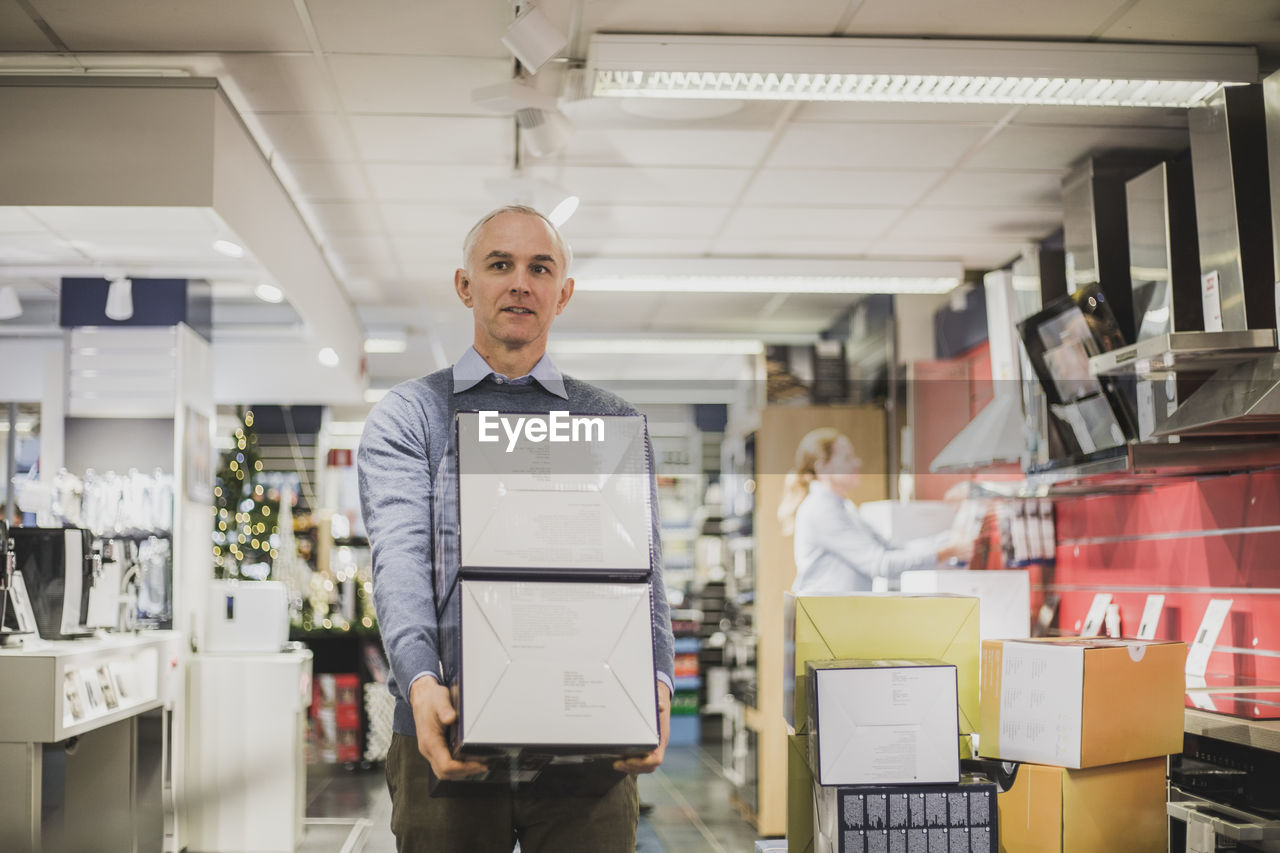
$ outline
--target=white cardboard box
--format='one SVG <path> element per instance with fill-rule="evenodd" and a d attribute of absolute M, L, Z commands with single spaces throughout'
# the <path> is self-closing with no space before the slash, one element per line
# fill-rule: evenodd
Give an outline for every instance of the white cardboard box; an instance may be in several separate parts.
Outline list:
<path fill-rule="evenodd" d="M 461 751 L 535 747 L 576 754 L 646 752 L 658 744 L 657 708 L 650 587 L 648 583 L 565 582 L 462 579 L 461 584 L 461 657 L 458 743 Z"/>
<path fill-rule="evenodd" d="M 947 593 L 976 597 L 980 600 L 979 629 L 980 639 L 1021 639 L 1030 637 L 1030 593 L 1029 574 L 1027 570 L 954 570 L 922 570 L 905 572 L 900 576 L 901 591 L 905 593 Z"/>
<path fill-rule="evenodd" d="M 528 570 L 554 570 L 559 574 L 608 574 L 612 576 L 647 576 L 651 568 L 652 496 L 650 490 L 650 465 L 644 416 L 586 416 L 570 418 L 566 412 L 524 414 L 460 412 L 457 416 L 460 564 L 463 573 L 474 569 L 528 574 Z M 520 419 L 532 419 L 544 425 L 532 437 Z"/>
<path fill-rule="evenodd" d="M 902 547 L 912 540 L 945 532 L 950 529 L 957 514 L 958 506 L 957 502 L 941 501 L 910 501 L 882 500 L 865 502 L 858 506 L 859 516 L 893 547 Z"/>
<path fill-rule="evenodd" d="M 837 660 L 808 662 L 810 759 L 817 784 L 825 786 L 846 785 L 944 784 L 959 782 L 959 737 L 956 666 L 934 660 Z"/>

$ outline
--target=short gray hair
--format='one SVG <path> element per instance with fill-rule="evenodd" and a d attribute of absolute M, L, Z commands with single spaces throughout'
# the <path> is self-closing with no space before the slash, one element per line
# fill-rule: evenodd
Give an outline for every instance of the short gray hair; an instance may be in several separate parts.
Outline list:
<path fill-rule="evenodd" d="M 572 249 L 559 230 L 547 217 L 533 207 L 522 204 L 509 204 L 491 211 L 480 219 L 468 232 L 463 242 L 462 267 L 469 271 L 470 255 L 485 225 L 498 216 L 507 213 L 513 213 L 535 217 L 543 221 L 551 231 L 554 240 L 562 256 L 563 268 L 562 278 L 567 278 L 572 262 Z"/>

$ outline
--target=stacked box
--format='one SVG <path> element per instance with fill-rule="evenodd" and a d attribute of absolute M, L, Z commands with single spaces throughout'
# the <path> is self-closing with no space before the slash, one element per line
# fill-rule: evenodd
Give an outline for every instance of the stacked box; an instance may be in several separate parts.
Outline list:
<path fill-rule="evenodd" d="M 314 676 L 311 715 L 316 757 L 320 763 L 335 763 L 358 762 L 361 757 L 361 725 L 359 697 L 360 683 L 358 675 L 353 673 L 336 674 L 322 673 Z"/>
<path fill-rule="evenodd" d="M 454 754 L 487 762 L 491 772 L 477 781 L 514 785 L 529 792 L 558 789 L 548 781 L 557 776 L 572 788 L 574 777 L 594 777 L 603 788 L 622 777 L 610 768 L 616 757 L 650 752 L 659 742 L 650 575 L 653 569 L 651 465 L 643 416 L 570 417 L 567 412 L 536 414 L 461 412 L 456 416 L 454 444 L 437 478 L 436 599 L 442 603 L 442 681 L 454 687 L 459 718 L 450 735 Z M 466 795 L 476 782 L 438 784 L 435 792 Z"/>
<path fill-rule="evenodd" d="M 1013 784 L 1000 796 L 1002 843 L 1008 853 L 1110 849 L 1133 851 L 1162 851 L 1168 842 L 1165 810 L 1165 756 L 1182 751 L 1185 644 L 1178 642 L 1069 638 L 991 641 L 983 642 L 981 719 L 979 749 L 982 755 L 1021 763 Z"/>
<path fill-rule="evenodd" d="M 906 593 L 948 593 L 977 597 L 980 603 L 979 630 L 981 639 L 1011 639 L 1030 637 L 1030 589 L 1029 572 L 1025 569 L 990 570 L 938 569 L 904 572 L 900 577 L 900 589 Z"/>
<path fill-rule="evenodd" d="M 788 844 L 795 850 L 931 850 L 943 833 L 968 845 L 964 849 L 996 850 L 994 817 L 981 821 L 932 826 L 853 827 L 833 810 L 840 795 L 850 803 L 868 791 L 883 795 L 930 791 L 944 797 L 949 793 L 967 802 L 972 786 L 960 785 L 959 761 L 969 755 L 968 740 L 978 726 L 979 604 L 977 598 L 946 595 L 858 594 L 801 597 L 788 593 L 784 605 L 784 636 L 791 644 L 784 654 L 784 711 L 798 734 L 791 742 L 788 769 Z"/>

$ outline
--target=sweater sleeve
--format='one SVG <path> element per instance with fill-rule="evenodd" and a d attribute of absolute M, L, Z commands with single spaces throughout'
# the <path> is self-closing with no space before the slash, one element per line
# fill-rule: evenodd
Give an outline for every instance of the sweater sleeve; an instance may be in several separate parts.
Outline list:
<path fill-rule="evenodd" d="M 862 588 L 869 588 L 870 580 L 877 577 L 894 578 L 909 570 L 935 568 L 937 563 L 937 543 L 935 537 L 914 541 L 901 548 L 891 547 L 844 502 L 816 500 L 811 496 L 797 515 L 796 542 L 804 541 L 823 556 L 818 558 L 825 563 L 824 582 L 831 583 L 830 574 L 838 563 L 851 575 L 860 575 L 866 578 Z"/>
<path fill-rule="evenodd" d="M 406 693 L 415 676 L 425 673 L 439 675 L 435 592 L 432 580 L 431 479 L 428 452 L 428 423 L 424 411 L 393 390 L 377 404 L 367 419 L 357 454 L 358 482 L 362 512 L 372 550 L 373 593 L 381 634 L 395 682 Z"/>

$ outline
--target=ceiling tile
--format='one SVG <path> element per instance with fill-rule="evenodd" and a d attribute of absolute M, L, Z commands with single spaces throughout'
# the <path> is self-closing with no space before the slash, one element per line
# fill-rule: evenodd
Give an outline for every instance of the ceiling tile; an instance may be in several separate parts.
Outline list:
<path fill-rule="evenodd" d="M 916 0 L 908 4 L 893 0 L 862 0 L 844 33 L 848 35 L 886 35 L 1057 38 L 1088 38 L 1097 35 L 1096 30 L 1115 12 L 1133 0 L 1082 0 L 1072 3 L 1058 3 L 1053 0 L 1026 0 L 1012 3 L 999 0 L 974 0 L 959 4 L 951 0 Z"/>
<path fill-rule="evenodd" d="M 965 163 L 965 168 L 1063 170 L 1091 154 L 1113 149 L 1144 149 L 1177 151 L 1186 149 L 1189 144 L 1187 132 L 1178 130 L 1108 128 L 1100 127 L 1048 126 L 1015 126 L 1003 129 Z"/>
<path fill-rule="evenodd" d="M 967 206 L 945 209 L 928 208 L 911 211 L 895 224 L 890 234 L 903 237 L 915 237 L 923 240 L 945 240 L 973 236 L 986 238 L 997 237 L 1031 240 L 1039 239 L 1061 226 L 1062 214 L 1059 208 L 1024 208 L 1008 207 L 989 209 Z"/>
<path fill-rule="evenodd" d="M 378 278 L 387 278 L 399 276 L 399 269 L 385 275 L 370 275 L 367 268 L 372 260 L 388 256 L 390 247 L 387 239 L 378 234 L 340 234 L 325 238 L 325 245 L 340 258 L 350 274 L 368 276 Z"/>
<path fill-rule="evenodd" d="M 75 51 L 237 52 L 250 51 L 307 51 L 309 46 L 292 0 L 220 0 L 216 3 L 174 3 L 169 0 L 129 0 L 125 3 L 85 3 L 80 0 L 31 0 L 32 4 L 62 41 Z"/>
<path fill-rule="evenodd" d="M 36 25 L 28 14 L 16 3 L 0 4 L 0 51 L 11 52 L 36 52 L 53 50 L 54 46 Z"/>
<path fill-rule="evenodd" d="M 335 55 L 329 59 L 345 109 L 352 113 L 391 114 L 440 114 L 493 116 L 492 112 L 473 106 L 471 95 L 472 89 L 504 83 L 512 77 L 510 59 L 429 56 Z"/>
<path fill-rule="evenodd" d="M 772 134 L 766 131 L 717 130 L 697 130 L 680 128 L 656 129 L 600 130 L 579 126 L 561 156 L 564 161 L 579 165 L 696 166 L 729 167 L 754 167 L 764 154 Z"/>
<path fill-rule="evenodd" d="M 352 277 L 372 279 L 383 281 L 396 281 L 400 275 L 399 266 L 389 252 L 385 250 L 378 254 L 369 254 L 362 245 L 347 247 L 341 245 L 332 249 L 338 260 L 337 265 L 344 279 Z M 359 254 L 342 252 L 343 248 L 361 249 Z"/>
<path fill-rule="evenodd" d="M 1280 13 L 1274 0 L 1235 0 L 1229 3 L 1206 3 L 1201 0 L 1135 0 L 1100 36 L 1109 40 L 1182 41 L 1197 43 L 1280 43 Z"/>
<path fill-rule="evenodd" d="M 889 236 L 875 242 L 874 251 L 883 257 L 918 257 L 924 259 L 940 259 L 960 260 L 967 269 L 995 269 L 1008 263 L 1022 253 L 1028 246 L 1028 241 L 1009 238 L 1000 239 L 968 237 L 960 240 L 938 239 L 922 239 L 918 237 L 899 237 Z"/>
<path fill-rule="evenodd" d="M 225 269 L 228 273 L 252 267 L 250 259 L 234 260 L 215 252 L 209 235 L 201 232 L 173 231 L 164 233 L 163 239 L 156 239 L 156 232 L 78 231 L 71 242 L 85 254 L 98 262 L 125 264 L 152 264 L 180 268 L 193 265 L 203 268 Z"/>
<path fill-rule="evenodd" d="M 355 53 L 470 56 L 499 58 L 509 56 L 499 40 L 513 16 L 510 6 L 500 2 L 430 3 L 419 0 L 362 0 L 356 4 L 349 0 L 307 0 L 307 5 L 321 43 L 327 52 Z"/>
<path fill-rule="evenodd" d="M 1028 105 L 1020 108 L 1011 122 L 1013 126 L 1036 125 L 1081 126 L 1184 129 L 1188 126 L 1188 113 L 1185 109 L 1103 107 Z"/>
<path fill-rule="evenodd" d="M 576 258 L 610 257 L 641 258 L 656 257 L 687 257 L 705 254 L 710 248 L 710 237 L 637 237 L 620 233 L 589 236 L 573 236 L 570 230 L 572 221 L 564 228 Z"/>
<path fill-rule="evenodd" d="M 450 204 L 443 198 L 439 204 L 389 202 L 381 204 L 384 219 L 390 232 L 397 235 L 430 235 L 452 241 L 446 255 L 453 256 L 472 226 L 495 206 L 482 199 L 466 203 Z"/>
<path fill-rule="evenodd" d="M 222 230 L 220 219 L 206 208 L 124 206 L 39 206 L 24 209 L 30 216 L 64 237 L 73 237 L 87 231 L 137 232 L 162 233 L 196 232 L 208 236 L 210 240 Z"/>
<path fill-rule="evenodd" d="M 244 54 L 227 54 L 221 58 L 229 80 L 243 98 L 244 106 L 249 112 L 335 112 L 338 107 L 329 89 L 320 61 L 311 55 L 295 55 L 287 56 Z"/>
<path fill-rule="evenodd" d="M 905 206 L 911 204 L 946 173 L 939 171 L 802 169 L 772 169 L 761 171 L 753 181 L 742 203 L 751 206 L 823 206 L 830 205 L 851 206 Z"/>
<path fill-rule="evenodd" d="M 350 118 L 362 154 L 370 161 L 383 161 L 473 165 L 492 165 L 512 162 L 513 147 L 512 118 L 472 117 L 448 118 L 438 117 L 357 115 Z"/>
<path fill-rule="evenodd" d="M 680 205 L 687 204 L 728 204 L 734 201 L 745 186 L 752 172 L 744 169 L 714 168 L 688 168 L 577 166 L 535 166 L 528 170 L 530 176 L 556 184 L 581 198 L 584 203 L 644 204 L 663 203 Z"/>
<path fill-rule="evenodd" d="M 312 201 L 305 205 L 326 235 L 372 234 L 380 233 L 382 227 L 377 206 L 374 202 L 356 201 Z"/>
<path fill-rule="evenodd" d="M 789 126 L 768 160 L 769 167 L 889 169 L 925 170 L 948 168 L 981 139 L 988 129 L 982 126 L 948 125 L 937 127 L 915 124 L 871 124 L 867 125 L 806 124 Z"/>
<path fill-rule="evenodd" d="M 295 197 L 306 200 L 319 201 L 351 201 L 367 199 L 370 195 L 361 165 L 350 163 L 302 161 L 285 165 L 280 170 L 282 179 Z"/>
<path fill-rule="evenodd" d="M 718 229 L 728 209 L 721 206 L 686 207 L 637 205 L 594 205 L 584 204 L 562 230 L 568 238 L 609 236 L 616 234 L 642 238 L 647 236 L 672 237 L 710 236 Z"/>
<path fill-rule="evenodd" d="M 283 114 L 263 114 L 255 117 L 267 136 L 266 144 L 288 160 L 304 160 L 353 161 L 357 159 L 355 150 L 339 117 L 331 114 L 307 113 Z"/>
<path fill-rule="evenodd" d="M 366 166 L 375 197 L 385 201 L 427 201 L 431 202 L 485 200 L 485 181 L 506 177 L 511 170 L 504 166 L 432 165 L 401 163 L 371 163 Z"/>
<path fill-rule="evenodd" d="M 901 208 L 773 208 L 741 207 L 731 216 L 723 232 L 723 238 L 759 239 L 759 253 L 772 253 L 772 246 L 792 238 L 811 239 L 873 236 L 880 233 L 901 214 Z"/>
<path fill-rule="evenodd" d="M 727 232 L 713 241 L 710 248 L 711 254 L 731 256 L 800 257 L 858 257 L 873 251 L 880 257 L 892 257 L 879 251 L 874 239 L 881 229 L 865 228 L 861 229 L 851 229 L 849 233 L 817 236 L 793 235 L 763 235 L 745 236 L 739 233 Z"/>
<path fill-rule="evenodd" d="M 45 225 L 22 208 L 13 206 L 0 206 L 0 233 L 38 233 L 45 231 Z"/>
<path fill-rule="evenodd" d="M 746 3 L 736 0 L 701 0 L 691 3 L 680 0 L 616 0 L 585 4 L 587 31 L 645 32 L 700 34 L 722 32 L 748 35 L 761 34 L 817 36 L 834 34 L 833 29 L 850 3 L 845 0 L 808 0 L 802 4 Z"/>
<path fill-rule="evenodd" d="M 1060 208 L 1062 171 L 1032 172 L 966 170 L 949 174 L 944 182 L 919 203 L 925 206 L 964 206 L 989 207 L 999 205 L 1055 207 Z"/>
<path fill-rule="evenodd" d="M 670 100 L 645 98 L 584 98 L 564 101 L 559 106 L 573 123 L 603 129 L 694 130 L 719 129 L 770 130 L 791 105 L 783 101 Z"/>

